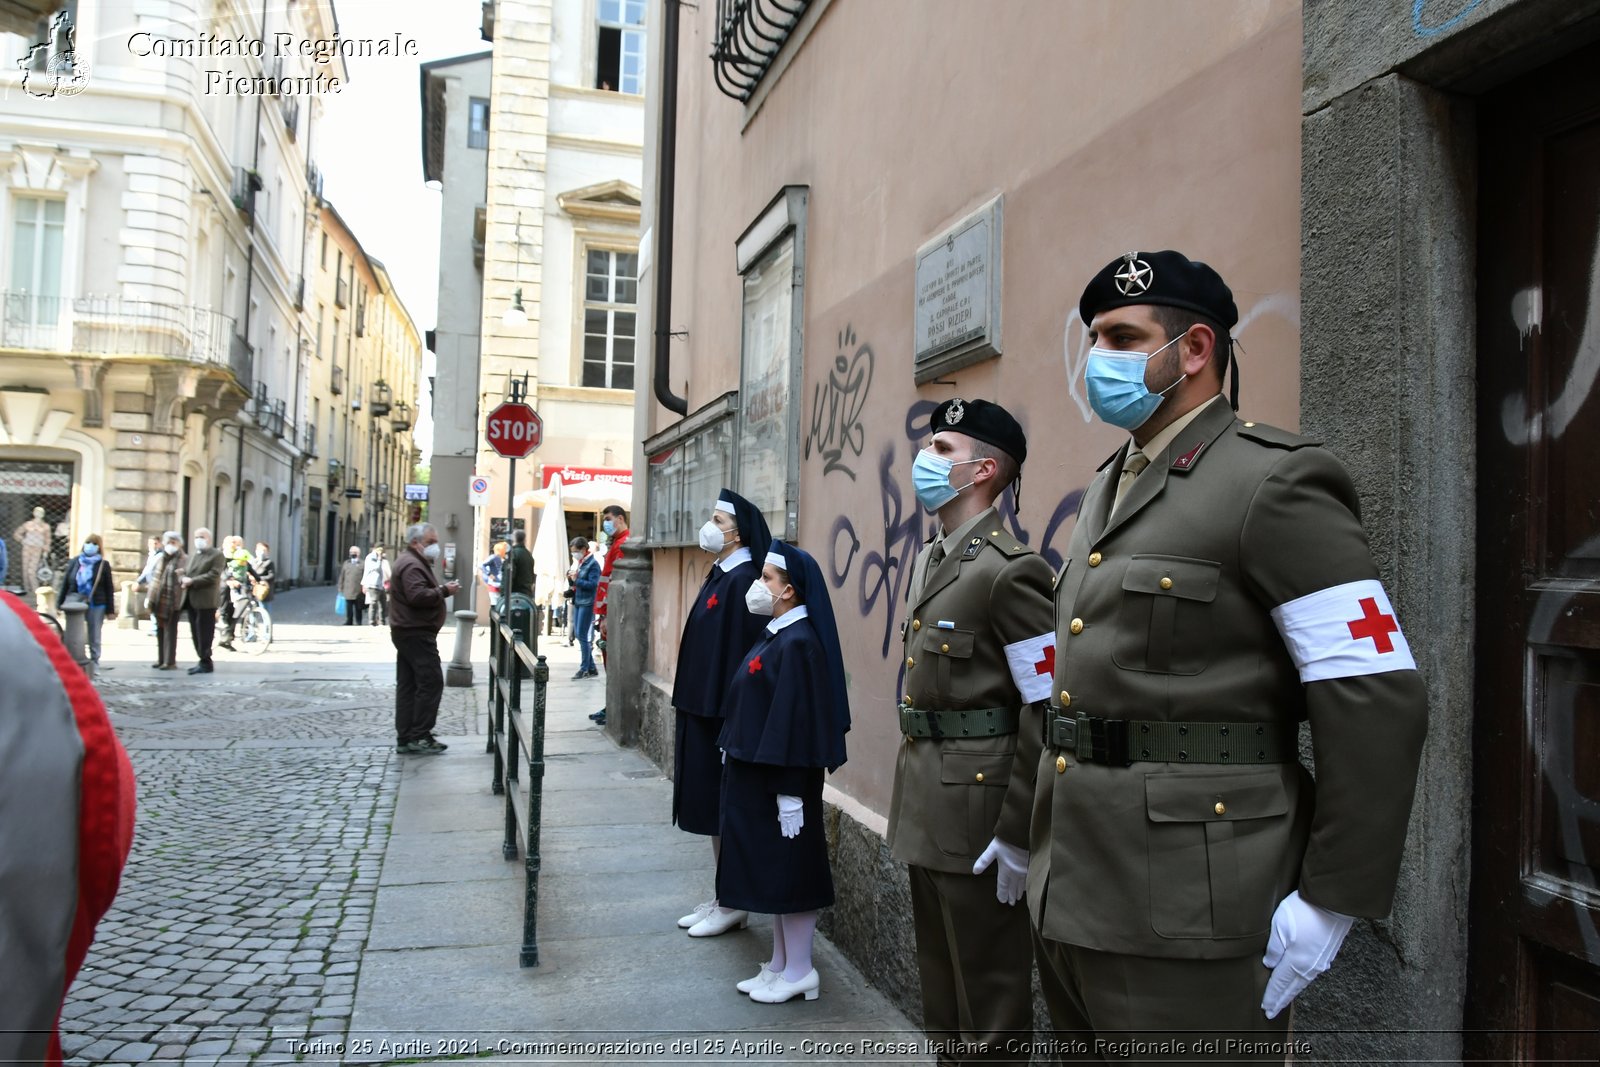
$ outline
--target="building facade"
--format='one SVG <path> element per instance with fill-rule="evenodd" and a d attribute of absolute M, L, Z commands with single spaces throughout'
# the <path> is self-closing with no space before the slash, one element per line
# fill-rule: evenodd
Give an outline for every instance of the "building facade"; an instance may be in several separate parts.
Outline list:
<path fill-rule="evenodd" d="M 526 381 L 526 397 L 543 419 L 543 445 L 517 468 L 517 485 L 509 485 L 510 465 L 480 444 L 475 466 L 490 481 L 490 502 L 476 511 L 475 557 L 487 553 L 492 529 L 502 528 L 513 496 L 540 488 L 539 467 L 626 468 L 633 446 L 633 403 L 638 340 L 637 273 L 643 141 L 645 6 L 641 0 L 498 0 L 485 6 L 485 33 L 493 42 L 489 104 L 478 418 L 509 395 L 512 378 Z M 534 522 L 535 511 L 519 507 L 518 522 Z M 514 305 L 524 314 L 506 316 Z"/>

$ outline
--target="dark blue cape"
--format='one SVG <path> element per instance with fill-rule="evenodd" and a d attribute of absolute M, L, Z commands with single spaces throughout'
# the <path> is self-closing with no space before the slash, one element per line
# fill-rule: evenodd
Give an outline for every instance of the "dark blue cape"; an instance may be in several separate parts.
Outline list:
<path fill-rule="evenodd" d="M 745 593 L 760 574 L 760 561 L 745 561 L 726 572 L 715 564 L 699 590 L 682 633 L 672 696 L 673 706 L 693 715 L 723 717 L 722 700 L 735 670 L 752 645 L 759 639 L 767 618 L 751 614 L 746 607 Z"/>
<path fill-rule="evenodd" d="M 851 725 L 840 645 L 825 582 L 814 558 L 793 546 L 774 541 L 771 550 L 785 556 L 790 580 L 808 616 L 758 640 L 734 675 L 723 702 L 726 721 L 719 743 L 730 757 L 750 762 L 793 767 L 825 767 L 831 772 L 847 761 L 845 736 Z"/>

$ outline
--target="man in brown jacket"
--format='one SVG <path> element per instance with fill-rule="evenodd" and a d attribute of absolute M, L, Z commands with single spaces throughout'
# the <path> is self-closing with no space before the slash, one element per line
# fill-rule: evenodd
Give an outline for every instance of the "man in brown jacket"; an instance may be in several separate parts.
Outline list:
<path fill-rule="evenodd" d="M 1362 532 L 1356 491 L 1340 463 L 1312 440 L 1238 417 L 1221 393 L 1237 311 L 1230 291 L 1215 271 L 1176 252 L 1129 253 L 1100 270 L 1078 306 L 1092 338 L 1084 384 L 1098 418 L 1131 434 L 1087 489 L 1057 584 L 1055 679 L 1036 778 L 1027 888 L 1045 996 L 1057 1034 L 1082 1039 L 1160 1039 L 1158 1053 L 1193 1062 L 1199 1038 L 1246 1039 L 1220 1048 L 1234 1059 L 1283 1060 L 1284 1043 L 1247 1036 L 1287 1034 L 1293 997 L 1331 964 L 1355 919 L 1383 917 L 1391 908 L 1425 730 L 1425 689 Z M 1298 724 L 1309 719 L 1316 757 L 1316 783 L 1298 761 Z"/>
<path fill-rule="evenodd" d="M 1050 601 L 1051 567 L 1003 529 L 993 501 L 1019 477 L 1027 443 L 1020 425 L 1002 406 L 985 401 L 955 399 L 938 406 L 931 417 L 932 442 L 913 463 L 913 483 L 920 504 L 940 517 L 941 531 L 916 559 L 909 587 L 908 614 L 902 625 L 906 673 L 899 721 L 904 738 L 898 756 L 887 832 L 893 857 L 908 864 L 925 1028 L 940 1044 L 940 1064 L 1016 1058 L 1008 1042 L 1028 1041 L 1033 1033 L 1031 945 L 1027 912 L 1016 906 L 1026 874 L 1031 789 L 1020 789 L 1003 805 L 1014 769 L 1031 783 L 1040 750 L 1042 703 L 1049 695 L 1054 639 Z"/>
<path fill-rule="evenodd" d="M 391 571 L 389 617 L 392 641 L 397 651 L 396 695 L 396 751 L 403 754 L 440 754 L 448 747 L 433 736 L 443 687 L 443 673 L 436 639 L 447 618 L 446 600 L 460 589 L 458 581 L 438 582 L 433 566 L 441 556 L 436 528 L 424 522 L 407 528 L 407 548 L 396 560 Z"/>

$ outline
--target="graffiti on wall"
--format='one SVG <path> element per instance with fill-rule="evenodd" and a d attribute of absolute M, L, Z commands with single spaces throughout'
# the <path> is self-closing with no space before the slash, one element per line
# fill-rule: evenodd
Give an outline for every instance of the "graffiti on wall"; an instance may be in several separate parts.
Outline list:
<path fill-rule="evenodd" d="M 1454 28 L 1480 6 L 1482 0 L 1414 0 L 1412 10 L 1412 26 L 1415 36 L 1424 38 L 1436 36 Z"/>
<path fill-rule="evenodd" d="M 870 345 L 861 342 L 850 355 L 846 354 L 858 341 L 849 324 L 839 334 L 839 351 L 825 380 L 816 384 L 813 393 L 811 414 L 803 457 L 809 460 L 814 450 L 825 459 L 824 474 L 843 473 L 853 480 L 857 477 L 852 465 L 862 457 L 866 442 L 865 428 L 861 418 L 871 387 L 875 358 Z"/>

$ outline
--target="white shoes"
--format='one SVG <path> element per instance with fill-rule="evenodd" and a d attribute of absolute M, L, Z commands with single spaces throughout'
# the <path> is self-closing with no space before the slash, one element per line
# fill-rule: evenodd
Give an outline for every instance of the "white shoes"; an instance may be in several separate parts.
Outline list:
<path fill-rule="evenodd" d="M 688 929 L 688 935 L 692 937 L 707 937 L 720 935 L 731 929 L 747 927 L 749 919 L 747 911 L 724 909 L 719 907 L 712 910 L 703 918 Z"/>
<path fill-rule="evenodd" d="M 820 986 L 818 973 L 814 967 L 805 976 L 794 982 L 787 981 L 779 974 L 773 976 L 772 980 L 754 987 L 748 992 L 752 1001 L 775 1004 L 785 1002 L 800 994 L 807 1002 L 818 998 Z"/>
<path fill-rule="evenodd" d="M 684 929 L 688 929 L 696 925 L 716 909 L 716 901 L 711 901 L 697 905 L 691 913 L 682 917 L 677 920 L 677 927 Z"/>
<path fill-rule="evenodd" d="M 760 970 L 756 976 L 736 983 L 736 988 L 740 993 L 749 994 L 756 988 L 767 984 L 778 977 L 780 973 L 769 969 L 770 960 L 762 964 Z"/>

